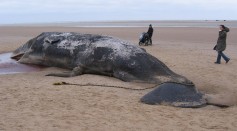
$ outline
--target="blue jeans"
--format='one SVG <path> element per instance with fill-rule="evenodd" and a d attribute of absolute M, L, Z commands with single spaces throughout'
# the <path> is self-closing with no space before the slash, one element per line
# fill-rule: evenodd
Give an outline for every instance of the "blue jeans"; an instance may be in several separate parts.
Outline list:
<path fill-rule="evenodd" d="M 221 51 L 218 51 L 217 61 L 215 62 L 220 63 L 221 63 L 221 58 L 222 56 L 224 60 L 227 61 L 230 59 Z"/>

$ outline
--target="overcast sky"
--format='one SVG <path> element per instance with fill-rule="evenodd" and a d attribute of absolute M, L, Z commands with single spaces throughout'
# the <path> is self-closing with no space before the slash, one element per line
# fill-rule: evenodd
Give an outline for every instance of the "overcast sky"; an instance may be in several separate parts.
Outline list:
<path fill-rule="evenodd" d="M 233 20 L 237 20 L 237 0 L 149 0 L 83 0 L 0 0 L 0 24 L 25 23 L 57 22 L 78 21 L 95 21 L 118 20 L 215 20 L 220 19 Z"/>

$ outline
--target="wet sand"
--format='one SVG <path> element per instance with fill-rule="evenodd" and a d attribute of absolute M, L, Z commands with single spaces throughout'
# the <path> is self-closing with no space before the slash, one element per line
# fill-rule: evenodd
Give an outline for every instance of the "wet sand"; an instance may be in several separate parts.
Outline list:
<path fill-rule="evenodd" d="M 194 82 L 199 91 L 216 97 L 221 101 L 234 106 L 227 108 L 219 108 L 211 106 L 195 109 L 186 109 L 167 106 L 153 106 L 140 103 L 139 99 L 151 90 L 139 91 L 135 91 L 120 89 L 101 87 L 60 86 L 54 86 L 53 83 L 63 81 L 74 83 L 84 84 L 88 83 L 121 86 L 132 88 L 142 88 L 149 85 L 133 83 L 126 83 L 114 78 L 94 75 L 84 75 L 71 78 L 45 77 L 45 74 L 53 72 L 60 72 L 65 70 L 52 67 L 44 69 L 38 72 L 20 73 L 16 74 L 0 75 L 0 130 L 64 130 L 165 130 L 221 130 L 236 130 L 237 126 L 237 61 L 237 38 L 236 40 L 237 29 L 233 28 L 228 35 L 226 55 L 230 56 L 231 60 L 228 64 L 215 65 L 216 53 L 212 49 L 216 42 L 218 34 L 218 29 L 212 28 L 168 28 L 155 28 L 153 39 L 154 46 L 144 47 L 148 52 L 164 62 L 168 66 L 177 73 L 185 76 Z M 4 53 L 12 51 L 24 43 L 31 38 L 36 36 L 45 31 L 56 31 L 75 32 L 99 34 L 110 35 L 124 39 L 137 44 L 140 33 L 147 31 L 147 28 L 86 28 L 64 27 L 0 27 L 0 53 Z"/>
<path fill-rule="evenodd" d="M 7 74 L 13 74 L 26 72 L 41 71 L 41 69 L 44 67 L 40 66 L 33 65 L 21 64 L 16 61 L 17 60 L 11 59 L 11 57 L 12 53 L 2 53 L 4 54 L 0 54 L 0 75 Z"/>

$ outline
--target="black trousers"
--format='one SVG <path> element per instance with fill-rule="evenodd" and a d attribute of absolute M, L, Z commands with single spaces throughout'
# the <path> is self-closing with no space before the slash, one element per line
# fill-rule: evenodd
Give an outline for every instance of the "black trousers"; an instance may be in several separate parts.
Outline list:
<path fill-rule="evenodd" d="M 149 40 L 152 45 L 152 37 L 149 37 Z"/>

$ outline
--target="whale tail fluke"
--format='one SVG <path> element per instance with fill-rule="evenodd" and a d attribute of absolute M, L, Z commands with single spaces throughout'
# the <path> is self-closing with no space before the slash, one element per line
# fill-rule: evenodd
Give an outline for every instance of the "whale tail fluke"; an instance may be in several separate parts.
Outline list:
<path fill-rule="evenodd" d="M 197 91 L 194 85 L 189 85 L 191 86 L 174 83 L 164 83 L 158 87 L 141 98 L 141 102 L 152 105 L 169 105 L 177 107 L 191 108 L 195 108 L 202 107 L 206 105 L 206 101 L 204 97 L 203 98 L 203 94 Z"/>

